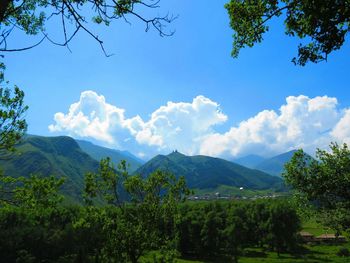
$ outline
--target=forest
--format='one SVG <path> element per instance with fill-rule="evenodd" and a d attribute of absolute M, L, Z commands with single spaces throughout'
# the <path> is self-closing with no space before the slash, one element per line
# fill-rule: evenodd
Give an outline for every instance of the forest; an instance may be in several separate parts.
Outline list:
<path fill-rule="evenodd" d="M 41 195 L 33 196 L 25 200 L 17 206 L 10 205 L 2 207 L 0 216 L 1 238 L 0 253 L 4 262 L 175 262 L 178 257 L 201 259 L 225 258 L 229 262 L 238 262 L 239 257 L 243 254 L 245 248 L 252 247 L 265 248 L 278 253 L 283 252 L 294 252 L 298 247 L 298 232 L 302 224 L 295 210 L 285 200 L 267 201 L 227 202 L 223 201 L 173 203 L 173 197 L 165 195 L 161 197 L 148 192 L 142 201 L 136 201 L 123 205 L 102 205 L 70 206 L 60 204 L 54 193 L 42 189 Z M 30 193 L 26 191 L 25 195 L 29 197 Z"/>
<path fill-rule="evenodd" d="M 128 175 L 125 161 L 114 167 L 109 158 L 101 160 L 98 173 L 86 173 L 83 197 L 85 203 L 80 205 L 69 203 L 59 191 L 65 180 L 52 177 L 32 176 L 28 178 L 16 178 L 2 176 L 2 205 L 0 209 L 0 252 L 3 262 L 184 262 L 246 262 L 247 257 L 253 257 L 254 262 L 273 253 L 279 261 L 287 258 L 293 260 L 303 260 L 309 256 L 314 257 L 314 247 L 305 246 L 299 233 L 309 219 L 301 214 L 291 196 L 274 199 L 246 200 L 188 201 L 187 197 L 192 193 L 188 188 L 183 177 L 177 178 L 167 172 L 157 171 L 145 178 L 138 175 Z M 329 256 L 345 261 L 349 254 L 348 247 L 336 243 L 329 246 L 334 249 Z"/>

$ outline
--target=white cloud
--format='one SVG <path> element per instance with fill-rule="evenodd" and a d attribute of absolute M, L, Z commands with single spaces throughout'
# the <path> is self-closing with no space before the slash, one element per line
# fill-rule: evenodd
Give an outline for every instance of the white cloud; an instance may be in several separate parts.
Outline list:
<path fill-rule="evenodd" d="M 105 97 L 92 91 L 83 91 L 81 95 L 79 101 L 71 105 L 67 113 L 57 112 L 54 117 L 55 123 L 48 127 L 51 132 L 67 133 L 75 137 L 88 137 L 105 143 L 109 145 L 138 152 L 140 157 L 149 156 L 157 152 L 166 153 L 175 149 L 187 154 L 205 154 L 215 156 L 231 157 L 253 153 L 264 155 L 275 154 L 301 147 L 312 153 L 316 147 L 325 147 L 333 140 L 350 143 L 350 109 L 342 110 L 337 107 L 337 99 L 326 96 L 310 98 L 304 95 L 286 97 L 286 103 L 280 107 L 279 111 L 265 110 L 231 128 L 225 133 L 216 132 L 215 127 L 227 121 L 228 117 L 220 110 L 219 104 L 203 96 L 196 96 L 192 102 L 169 102 L 152 113 L 147 121 L 138 116 L 126 119 L 124 110 L 106 102 Z"/>
<path fill-rule="evenodd" d="M 81 93 L 79 101 L 71 105 L 67 114 L 60 112 L 55 114 L 54 119 L 56 123 L 49 126 L 50 132 L 65 132 L 73 136 L 84 137 L 88 137 L 121 147 L 125 146 L 124 144 L 131 146 L 130 137 L 133 137 L 135 143 L 148 146 L 160 151 L 168 151 L 176 149 L 188 154 L 194 154 L 199 152 L 200 141 L 202 137 L 212 132 L 215 125 L 225 122 L 228 117 L 221 112 L 217 103 L 203 96 L 198 96 L 193 99 L 192 103 L 178 102 L 180 103 L 169 102 L 152 113 L 149 120 L 145 121 L 139 116 L 127 119 L 124 114 L 125 110 L 107 103 L 104 96 L 98 94 L 93 91 L 85 91 Z"/>
<path fill-rule="evenodd" d="M 313 152 L 316 147 L 325 147 L 332 140 L 330 132 L 340 119 L 342 114 L 337 108 L 337 100 L 326 96 L 311 98 L 301 95 L 287 97 L 286 104 L 281 106 L 279 112 L 271 110 L 264 110 L 253 117 L 240 123 L 237 127 L 233 127 L 227 132 L 223 134 L 216 133 L 208 135 L 202 143 L 201 148 L 201 153 L 211 155 L 229 155 L 234 156 L 252 153 L 263 154 L 273 154 L 282 152 L 297 148 L 303 148 L 307 151 Z"/>
<path fill-rule="evenodd" d="M 136 139 L 140 144 L 155 145 L 162 149 L 166 149 L 170 150 L 177 149 L 182 152 L 190 154 L 198 153 L 200 144 L 200 142 L 204 136 L 213 131 L 213 127 L 226 121 L 228 117 L 220 111 L 218 104 L 203 96 L 197 96 L 191 103 L 179 102 L 180 103 L 168 102 L 166 106 L 162 106 L 154 112 L 152 114 L 150 120 L 141 124 L 142 129 L 139 130 L 134 133 Z"/>
<path fill-rule="evenodd" d="M 343 116 L 334 128 L 331 133 L 331 134 L 336 140 L 340 142 L 344 142 L 348 144 L 350 144 L 350 109 L 346 109 L 344 114 Z"/>
<path fill-rule="evenodd" d="M 114 145 L 118 145 L 119 141 L 115 134 L 124 130 L 128 124 L 125 119 L 124 114 L 124 110 L 107 103 L 104 96 L 96 94 L 94 91 L 85 91 L 81 93 L 79 101 L 71 105 L 67 114 L 59 112 L 54 115 L 55 124 L 49 125 L 49 130 L 52 132 L 67 132 L 69 135 L 81 137 L 88 137 Z"/>

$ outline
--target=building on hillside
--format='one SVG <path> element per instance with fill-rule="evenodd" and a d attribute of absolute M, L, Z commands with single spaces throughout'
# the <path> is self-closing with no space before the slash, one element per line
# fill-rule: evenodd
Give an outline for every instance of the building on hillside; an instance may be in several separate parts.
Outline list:
<path fill-rule="evenodd" d="M 300 231 L 302 232 L 299 232 L 299 235 L 302 241 L 306 243 L 313 242 L 315 242 L 316 237 L 312 234 L 308 232 L 304 231 Z"/>
<path fill-rule="evenodd" d="M 347 242 L 346 238 L 343 236 L 339 235 L 338 237 L 334 234 L 323 234 L 317 237 L 316 236 L 316 241 L 322 243 L 343 243 Z"/>

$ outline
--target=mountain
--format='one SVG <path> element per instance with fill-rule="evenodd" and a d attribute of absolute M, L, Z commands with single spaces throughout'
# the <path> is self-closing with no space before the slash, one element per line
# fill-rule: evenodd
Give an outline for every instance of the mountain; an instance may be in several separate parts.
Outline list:
<path fill-rule="evenodd" d="M 279 188 L 282 184 L 282 180 L 278 178 L 257 170 L 250 169 L 240 165 L 222 159 L 199 155 L 197 156 L 186 156 L 176 151 L 168 155 L 158 155 L 136 170 L 136 173 L 146 176 L 158 169 L 171 172 L 176 176 L 184 176 L 189 187 L 196 189 L 211 189 L 219 187 L 223 185 L 227 186 L 242 187 L 252 189 L 260 189 Z"/>
<path fill-rule="evenodd" d="M 55 175 L 59 177 L 63 176 L 66 177 L 66 181 L 63 187 L 63 193 L 65 194 L 74 200 L 81 200 L 81 192 L 84 186 L 84 174 L 88 172 L 95 172 L 98 168 L 98 162 L 83 151 L 81 149 L 76 141 L 70 137 L 65 136 L 53 137 L 48 137 L 28 135 L 24 139 L 22 143 L 18 145 L 16 154 L 14 154 L 10 160 L 0 160 L 0 166 L 6 176 L 8 175 L 16 177 L 21 176 L 28 176 L 32 174 L 39 174 L 43 176 Z"/>
<path fill-rule="evenodd" d="M 236 163 L 249 168 L 253 169 L 259 164 L 266 160 L 265 158 L 258 155 L 252 154 L 236 159 L 232 160 Z"/>
<path fill-rule="evenodd" d="M 273 157 L 265 160 L 259 164 L 255 166 L 255 169 L 262 171 L 275 176 L 281 176 L 282 173 L 284 169 L 284 164 L 290 161 L 294 154 L 297 150 L 294 150 L 287 152 Z"/>
<path fill-rule="evenodd" d="M 141 166 L 144 162 L 138 158 L 127 151 L 121 151 L 108 148 L 100 146 L 98 146 L 90 142 L 81 140 L 76 140 L 76 141 L 82 150 L 88 154 L 93 158 L 99 162 L 102 158 L 110 157 L 113 163 L 116 165 L 122 160 L 126 160 L 126 162 L 130 165 L 129 170 L 131 173 Z"/>

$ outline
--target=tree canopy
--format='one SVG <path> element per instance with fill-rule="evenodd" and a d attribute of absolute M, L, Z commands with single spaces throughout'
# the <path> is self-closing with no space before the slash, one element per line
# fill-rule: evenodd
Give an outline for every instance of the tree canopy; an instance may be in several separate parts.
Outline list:
<path fill-rule="evenodd" d="M 165 29 L 165 24 L 169 23 L 176 18 L 169 15 L 160 16 L 151 14 L 150 10 L 158 8 L 159 0 L 70 0 L 3 0 L 0 5 L 0 52 L 4 52 L 23 51 L 34 47 L 47 40 L 56 45 L 69 47 L 68 45 L 79 31 L 84 31 L 99 43 L 105 55 L 108 55 L 104 49 L 103 42 L 89 27 L 89 22 L 93 22 L 97 24 L 102 24 L 107 26 L 114 20 L 122 19 L 129 23 L 129 17 L 133 17 L 144 23 L 147 32 L 152 26 L 162 36 L 171 35 L 174 33 Z M 37 42 L 29 46 L 24 46 L 10 47 L 8 40 L 12 33 L 17 30 L 23 31 L 26 35 L 41 35 L 41 39 Z M 51 22 L 61 25 L 61 39 L 54 39 L 47 30 L 47 24 Z"/>
<path fill-rule="evenodd" d="M 230 25 L 234 31 L 232 56 L 237 57 L 241 49 L 245 47 L 251 47 L 258 43 L 262 42 L 264 34 L 270 29 L 268 23 L 272 18 L 284 16 L 285 32 L 288 36 L 297 37 L 302 40 L 298 47 L 298 55 L 291 60 L 296 64 L 304 66 L 308 62 L 316 63 L 326 60 L 330 53 L 341 48 L 350 29 L 350 0 L 337 1 L 331 0 L 322 1 L 306 0 L 231 0 L 225 6 L 228 12 L 230 19 Z"/>
<path fill-rule="evenodd" d="M 4 78 L 4 73 L 5 65 L 2 63 L 0 63 L 0 158 L 4 158 L 11 152 L 15 150 L 14 146 L 21 138 L 24 134 L 27 128 L 27 124 L 24 118 L 24 115 L 28 108 L 24 103 L 24 92 L 16 86 L 13 88 L 13 92 L 8 86 L 8 82 Z"/>
<path fill-rule="evenodd" d="M 340 146 L 334 142 L 330 147 L 330 152 L 318 149 L 316 153 L 316 159 L 313 159 L 301 150 L 294 155 L 290 162 L 286 164 L 284 176 L 287 182 L 295 189 L 298 199 L 303 204 L 310 205 L 316 210 L 327 225 L 339 232 L 350 228 L 350 173 L 350 150 L 346 144 Z"/>

